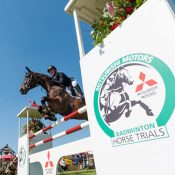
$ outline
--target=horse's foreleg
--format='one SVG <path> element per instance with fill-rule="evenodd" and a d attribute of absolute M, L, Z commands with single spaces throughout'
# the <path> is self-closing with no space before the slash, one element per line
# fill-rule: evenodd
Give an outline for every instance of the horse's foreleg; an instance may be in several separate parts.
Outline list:
<path fill-rule="evenodd" d="M 134 105 L 138 104 L 145 110 L 147 115 L 149 116 L 153 116 L 154 115 L 152 111 L 149 107 L 150 106 L 148 106 L 140 100 L 137 101 L 133 100 L 135 101 L 131 101 L 131 106 L 136 106 Z"/>
<path fill-rule="evenodd" d="M 129 118 L 127 117 L 129 117 L 131 112 L 132 112 L 131 106 L 131 102 L 129 101 L 124 102 L 126 103 L 126 107 L 125 107 L 127 111 L 125 114 L 125 117 Z"/>
<path fill-rule="evenodd" d="M 47 97 L 43 96 L 41 100 L 42 107 L 41 105 L 42 109 L 42 112 L 45 114 L 49 114 L 48 106 L 46 105 Z"/>
<path fill-rule="evenodd" d="M 55 114 L 52 113 L 50 108 L 46 105 L 46 102 L 48 102 L 48 98 L 44 96 L 43 98 L 42 96 L 41 102 L 42 106 L 41 107 L 42 111 L 42 115 L 43 115 L 45 119 L 48 119 L 52 121 L 56 121 L 56 119 Z"/>
<path fill-rule="evenodd" d="M 42 107 L 43 105 L 45 108 L 46 105 L 47 97 L 43 96 L 41 100 Z"/>

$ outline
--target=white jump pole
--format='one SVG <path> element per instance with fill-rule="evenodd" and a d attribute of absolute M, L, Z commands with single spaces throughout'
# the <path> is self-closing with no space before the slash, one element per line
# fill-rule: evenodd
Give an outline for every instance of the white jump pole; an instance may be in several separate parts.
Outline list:
<path fill-rule="evenodd" d="M 83 107 L 71 113 L 66 116 L 65 116 L 58 121 L 54 122 L 53 124 L 46 127 L 35 133 L 30 134 L 28 138 L 31 139 L 36 136 L 45 132 L 46 131 L 51 129 L 66 121 L 70 119 L 74 116 L 78 114 L 81 114 L 87 111 L 87 110 L 86 106 Z"/>
<path fill-rule="evenodd" d="M 73 127 L 69 129 L 59 133 L 51 137 L 49 137 L 34 144 L 32 144 L 28 147 L 31 149 L 38 146 L 43 144 L 46 143 L 47 143 L 54 140 L 70 134 L 82 129 L 87 127 L 89 126 L 89 122 L 87 122 L 89 121 L 85 122 L 79 125 Z"/>

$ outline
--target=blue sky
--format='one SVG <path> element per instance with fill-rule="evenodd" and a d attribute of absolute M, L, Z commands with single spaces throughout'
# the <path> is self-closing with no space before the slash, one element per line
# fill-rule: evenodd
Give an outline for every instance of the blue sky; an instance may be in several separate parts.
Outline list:
<path fill-rule="evenodd" d="M 47 73 L 47 67 L 51 64 L 56 66 L 59 70 L 64 72 L 69 76 L 75 76 L 81 87 L 82 87 L 79 59 L 79 54 L 78 50 L 73 17 L 64 12 L 64 8 L 68 1 L 66 0 L 19 0 L 1 0 L 0 3 L 0 72 L 1 76 L 0 81 L 0 134 L 1 141 L 0 142 L 0 148 L 7 144 L 17 152 L 18 124 L 18 120 L 16 116 L 21 110 L 21 109 L 27 105 L 29 100 L 34 100 L 38 103 L 40 103 L 40 98 L 45 95 L 42 91 L 40 87 L 29 92 L 26 96 L 22 96 L 19 92 L 19 88 L 24 78 L 25 72 L 25 66 L 28 66 L 32 70 L 36 72 Z M 92 47 L 92 41 L 89 35 L 90 35 L 91 28 L 87 25 L 81 23 L 84 41 L 86 42 L 85 51 L 88 52 Z M 82 132 L 79 132 L 57 141 L 55 144 L 63 144 L 69 141 L 89 135 L 89 130 L 87 129 Z M 70 127 L 81 122 L 73 120 L 53 130 L 53 134 Z"/>

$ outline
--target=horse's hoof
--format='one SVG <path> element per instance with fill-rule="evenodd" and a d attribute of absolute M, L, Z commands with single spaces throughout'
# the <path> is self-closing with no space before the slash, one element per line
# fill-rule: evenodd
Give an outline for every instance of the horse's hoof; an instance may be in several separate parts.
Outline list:
<path fill-rule="evenodd" d="M 47 120 L 53 121 L 57 121 L 57 118 L 53 115 L 44 115 L 44 118 Z"/>
<path fill-rule="evenodd" d="M 51 115 L 50 117 L 49 115 L 49 120 L 53 121 L 57 121 L 57 118 L 55 116 Z"/>
<path fill-rule="evenodd" d="M 47 115 L 42 116 L 44 117 L 44 119 L 48 120 L 50 117 Z"/>
<path fill-rule="evenodd" d="M 57 121 L 57 118 L 55 117 L 51 117 L 50 120 L 53 121 Z"/>
<path fill-rule="evenodd" d="M 146 111 L 147 115 L 150 116 L 154 116 L 154 115 L 152 111 L 153 110 L 150 110 Z"/>
<path fill-rule="evenodd" d="M 129 111 L 125 113 L 125 117 L 128 118 L 130 115 L 131 111 Z"/>

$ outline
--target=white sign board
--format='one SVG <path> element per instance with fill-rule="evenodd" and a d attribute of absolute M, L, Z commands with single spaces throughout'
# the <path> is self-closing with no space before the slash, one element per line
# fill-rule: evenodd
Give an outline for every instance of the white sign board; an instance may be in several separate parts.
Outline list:
<path fill-rule="evenodd" d="M 175 100 L 175 50 L 174 46 L 175 38 L 175 20 L 166 0 L 149 0 L 141 7 L 119 27 L 115 30 L 105 39 L 103 47 L 96 47 L 81 60 L 81 68 L 89 119 L 91 128 L 92 140 L 94 147 L 94 152 L 97 174 L 102 175 L 114 174 L 129 175 L 166 175 L 174 175 L 175 147 L 175 118 L 174 114 Z"/>
<path fill-rule="evenodd" d="M 28 173 L 29 171 L 29 166 L 28 162 L 29 164 L 28 160 L 29 162 L 28 155 L 28 145 L 27 141 L 28 143 L 27 135 L 23 135 L 25 136 L 19 138 L 18 143 L 18 174 L 23 175 L 21 174 L 26 175 L 30 174 Z"/>

